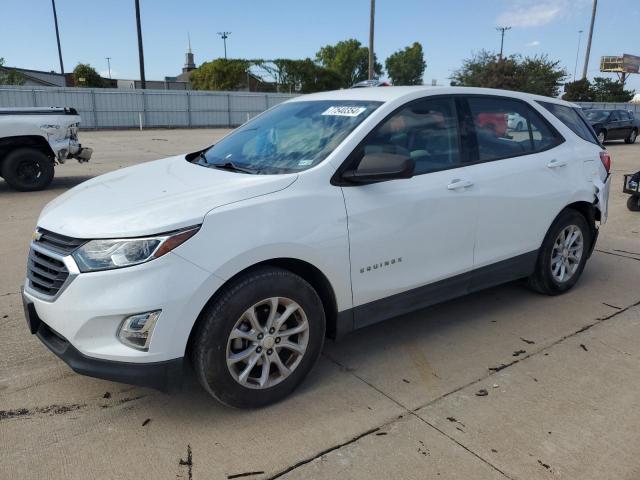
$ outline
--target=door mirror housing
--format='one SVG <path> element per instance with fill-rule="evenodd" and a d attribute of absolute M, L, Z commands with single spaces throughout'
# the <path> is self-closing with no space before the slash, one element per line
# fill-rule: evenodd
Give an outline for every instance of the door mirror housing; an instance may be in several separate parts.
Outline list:
<path fill-rule="evenodd" d="M 413 177 L 415 169 L 415 161 L 409 156 L 387 153 L 371 153 L 364 156 L 355 170 L 349 170 L 343 173 L 342 177 L 345 181 L 355 184 L 367 184 L 399 179 L 405 179 Z"/>

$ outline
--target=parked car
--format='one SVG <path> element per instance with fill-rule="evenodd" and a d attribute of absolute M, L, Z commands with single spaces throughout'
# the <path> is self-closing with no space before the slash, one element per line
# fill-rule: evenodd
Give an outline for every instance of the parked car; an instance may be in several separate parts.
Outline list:
<path fill-rule="evenodd" d="M 629 144 L 635 143 L 638 133 L 640 125 L 634 116 L 633 112 L 624 110 L 611 110 L 592 109 L 583 111 L 585 115 L 596 133 L 600 143 L 611 140 L 618 140 L 622 139 Z"/>
<path fill-rule="evenodd" d="M 524 130 L 527 123 L 526 119 L 520 115 L 516 113 L 509 115 L 507 121 L 507 125 L 509 129 L 520 132 Z"/>
<path fill-rule="evenodd" d="M 302 382 L 319 358 L 325 337 L 338 338 L 357 328 L 508 281 L 525 278 L 532 289 L 552 296 L 566 292 L 576 284 L 594 247 L 600 225 L 606 221 L 611 159 L 574 106 L 561 100 L 513 92 L 471 88 L 392 87 L 376 89 L 351 89 L 296 97 L 261 114 L 205 150 L 120 169 L 78 185 L 48 204 L 40 215 L 31 244 L 23 296 L 29 329 L 78 373 L 168 390 L 180 384 L 185 364 L 190 363 L 204 389 L 225 404 L 240 407 L 259 407 L 283 398 Z M 526 134 L 501 138 L 476 123 L 482 116 L 517 114 L 527 119 Z"/>
<path fill-rule="evenodd" d="M 391 84 L 385 81 L 377 80 L 379 79 L 375 79 L 373 80 L 366 80 L 358 82 L 351 86 L 351 88 L 359 88 L 380 87 L 384 87 L 391 86 Z"/>
<path fill-rule="evenodd" d="M 76 110 L 72 108 L 0 108 L 0 174 L 13 189 L 24 191 L 31 191 L 44 189 L 49 185 L 54 177 L 54 165 L 63 163 L 68 159 L 76 158 L 80 163 L 88 162 L 92 154 L 92 149 L 81 145 L 78 139 L 78 131 L 81 119 Z"/>

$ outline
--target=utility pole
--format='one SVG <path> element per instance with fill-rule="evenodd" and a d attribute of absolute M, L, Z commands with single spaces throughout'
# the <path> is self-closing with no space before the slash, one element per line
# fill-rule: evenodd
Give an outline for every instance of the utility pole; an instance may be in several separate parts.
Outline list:
<path fill-rule="evenodd" d="M 136 20 L 137 27 L 138 45 L 139 60 L 140 70 L 140 75 L 141 89 L 146 89 L 146 83 L 144 67 L 144 60 L 143 47 L 141 27 L 140 14 L 140 9 L 139 0 L 135 0 Z"/>
<path fill-rule="evenodd" d="M 588 65 L 591 47 L 594 26 L 596 14 L 597 4 L 597 0 L 593 0 L 592 14 L 587 45 L 584 64 L 583 71 L 582 79 L 586 79 L 587 75 Z"/>
<path fill-rule="evenodd" d="M 232 32 L 222 31 L 224 32 L 217 32 L 218 35 L 223 39 L 224 47 L 224 55 L 225 61 L 227 58 L 227 52 L 226 41 L 228 37 Z"/>
<path fill-rule="evenodd" d="M 111 57 L 105 57 L 108 63 L 108 71 L 109 79 L 113 78 L 111 76 L 111 72 L 110 63 Z"/>
<path fill-rule="evenodd" d="M 374 31 L 375 9 L 375 0 L 371 0 L 370 5 L 370 20 L 369 43 L 368 71 L 368 79 L 373 80 L 375 75 L 374 66 L 375 61 L 374 50 Z"/>
<path fill-rule="evenodd" d="M 61 50 L 61 46 L 59 32 L 57 16 L 56 8 L 55 4 L 55 0 L 52 0 L 52 4 L 54 20 L 56 36 L 57 40 L 57 45 L 59 57 L 60 67 L 61 74 L 64 75 L 64 69 L 62 55 Z"/>
<path fill-rule="evenodd" d="M 581 36 L 583 32 L 583 30 L 579 30 L 578 33 L 578 44 L 574 69 L 573 79 L 574 83 L 576 80 L 577 66 L 579 55 L 581 40 Z"/>
<path fill-rule="evenodd" d="M 504 38 L 505 32 L 511 29 L 511 27 L 509 26 L 504 26 L 502 27 L 496 27 L 496 30 L 500 32 L 501 34 L 501 42 L 499 59 L 502 60 L 503 58 L 503 54 Z"/>

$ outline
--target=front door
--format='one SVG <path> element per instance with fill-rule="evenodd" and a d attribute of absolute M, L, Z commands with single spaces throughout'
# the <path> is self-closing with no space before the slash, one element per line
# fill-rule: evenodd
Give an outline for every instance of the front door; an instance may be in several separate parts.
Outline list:
<path fill-rule="evenodd" d="M 433 97 L 409 103 L 381 123 L 351 155 L 355 165 L 365 154 L 385 152 L 411 156 L 417 162 L 414 178 L 357 186 L 342 186 L 348 217 L 353 298 L 355 307 L 355 326 L 359 327 L 424 306 L 466 293 L 473 262 L 474 235 L 478 209 L 472 195 L 473 181 L 462 163 L 455 102 L 449 97 Z"/>

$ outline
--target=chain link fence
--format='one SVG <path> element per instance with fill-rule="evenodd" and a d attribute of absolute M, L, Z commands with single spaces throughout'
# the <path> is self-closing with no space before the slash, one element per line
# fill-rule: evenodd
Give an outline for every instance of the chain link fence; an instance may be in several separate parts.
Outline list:
<path fill-rule="evenodd" d="M 74 107 L 82 117 L 82 129 L 156 128 L 235 127 L 267 109 L 295 96 L 290 94 L 269 93 L 193 91 L 141 90 L 93 88 L 24 87 L 0 86 L 0 107 Z"/>

